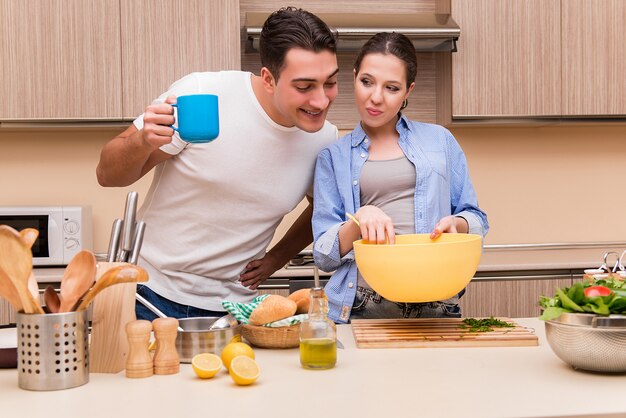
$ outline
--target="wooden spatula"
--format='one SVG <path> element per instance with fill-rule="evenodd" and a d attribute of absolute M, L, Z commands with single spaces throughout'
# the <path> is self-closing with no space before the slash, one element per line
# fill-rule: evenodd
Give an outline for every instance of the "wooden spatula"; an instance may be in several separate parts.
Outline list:
<path fill-rule="evenodd" d="M 32 270 L 32 254 L 30 249 L 26 245 L 18 232 L 6 225 L 0 225 L 0 266 L 5 272 L 13 283 L 20 299 L 25 313 L 30 313 L 45 314 L 39 303 L 35 301 L 28 289 L 28 280 Z"/>
<path fill-rule="evenodd" d="M 32 247 L 36 241 L 39 235 L 39 230 L 32 228 L 26 228 L 19 231 L 21 237 L 26 246 L 30 249 L 32 254 Z M 28 289 L 36 302 L 39 304 L 39 287 L 32 269 L 28 279 Z"/>
<path fill-rule="evenodd" d="M 78 311 L 86 309 L 96 296 L 96 295 L 109 286 L 120 283 L 143 282 L 148 281 L 148 274 L 144 269 L 135 265 L 128 264 L 112 268 L 105 273 L 94 285 L 87 293 L 76 309 Z"/>
<path fill-rule="evenodd" d="M 18 312 L 23 310 L 22 302 L 13 282 L 4 270 L 0 266 L 0 296 L 6 299 Z"/>
<path fill-rule="evenodd" d="M 61 303 L 59 296 L 52 285 L 48 285 L 44 292 L 44 301 L 50 313 L 58 313 L 60 308 Z"/>

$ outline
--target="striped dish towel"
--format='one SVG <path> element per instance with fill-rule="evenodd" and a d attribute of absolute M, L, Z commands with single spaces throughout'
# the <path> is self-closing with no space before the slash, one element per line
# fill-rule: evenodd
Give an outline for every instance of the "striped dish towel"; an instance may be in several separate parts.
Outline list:
<path fill-rule="evenodd" d="M 302 322 L 308 318 L 308 314 L 299 314 L 273 322 L 264 325 L 262 326 L 275 328 L 280 327 L 286 327 L 297 324 Z"/>
<path fill-rule="evenodd" d="M 235 303 L 227 301 L 222 302 L 223 307 L 241 323 L 245 324 L 249 324 L 249 318 L 252 312 L 263 300 L 269 296 L 267 293 L 256 297 L 251 303 Z M 304 321 L 309 316 L 306 314 L 299 314 L 270 323 L 262 325 L 266 327 L 287 327 Z"/>
<path fill-rule="evenodd" d="M 222 303 L 223 308 L 234 316 L 239 322 L 244 324 L 248 324 L 249 318 L 252 312 L 263 300 L 269 296 L 269 294 L 264 294 L 256 297 L 252 302 L 248 303 L 244 303 L 224 301 Z"/>

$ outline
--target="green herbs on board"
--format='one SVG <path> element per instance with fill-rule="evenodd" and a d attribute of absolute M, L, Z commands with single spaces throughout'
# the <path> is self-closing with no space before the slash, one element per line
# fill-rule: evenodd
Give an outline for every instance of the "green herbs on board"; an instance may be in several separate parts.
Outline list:
<path fill-rule="evenodd" d="M 622 278 L 618 275 L 611 275 L 604 279 L 595 279 L 591 276 L 585 277 L 583 281 L 574 283 L 571 287 L 560 288 L 556 290 L 556 294 L 552 297 L 541 296 L 539 303 L 544 310 L 539 319 L 546 320 L 550 320 L 558 318 L 563 312 L 572 313 L 589 313 L 602 315 L 617 314 L 622 314 L 626 313 L 626 284 Z"/>
<path fill-rule="evenodd" d="M 463 320 L 463 324 L 459 326 L 462 329 L 466 329 L 470 332 L 488 332 L 493 331 L 493 327 L 504 328 L 512 328 L 516 325 L 497 319 L 492 316 L 489 318 L 484 318 L 480 319 L 472 318 L 466 318 Z"/>

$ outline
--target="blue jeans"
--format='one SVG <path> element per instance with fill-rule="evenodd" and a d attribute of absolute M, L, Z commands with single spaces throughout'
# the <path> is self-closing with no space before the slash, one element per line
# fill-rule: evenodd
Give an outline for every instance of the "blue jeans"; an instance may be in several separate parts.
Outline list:
<path fill-rule="evenodd" d="M 140 284 L 137 287 L 137 293 L 157 308 L 167 316 L 175 318 L 206 317 L 221 317 L 228 312 L 215 311 L 207 310 L 187 305 L 180 304 L 165 298 L 159 295 L 144 285 Z M 155 314 L 139 302 L 136 302 L 135 310 L 137 319 L 143 319 L 151 321 L 157 318 L 157 315 Z"/>
<path fill-rule="evenodd" d="M 354 303 L 351 312 L 351 319 L 385 319 L 408 318 L 457 318 L 461 317 L 460 307 L 458 305 L 458 296 L 445 301 L 437 302 L 415 303 L 403 303 L 390 301 L 384 298 L 371 289 L 365 288 L 358 286 Z"/>

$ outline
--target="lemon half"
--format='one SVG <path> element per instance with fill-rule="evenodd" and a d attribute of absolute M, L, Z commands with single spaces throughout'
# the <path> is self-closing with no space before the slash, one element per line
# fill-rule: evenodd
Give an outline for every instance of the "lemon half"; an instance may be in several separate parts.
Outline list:
<path fill-rule="evenodd" d="M 205 379 L 212 378 L 221 370 L 222 366 L 222 361 L 220 357 L 212 353 L 202 353 L 194 356 L 192 360 L 192 366 L 194 371 L 198 377 Z"/>
<path fill-rule="evenodd" d="M 260 368 L 255 360 L 245 355 L 240 355 L 233 358 L 230 365 L 229 373 L 234 382 L 239 385 L 249 385 L 253 383 L 258 379 L 260 372 Z"/>

